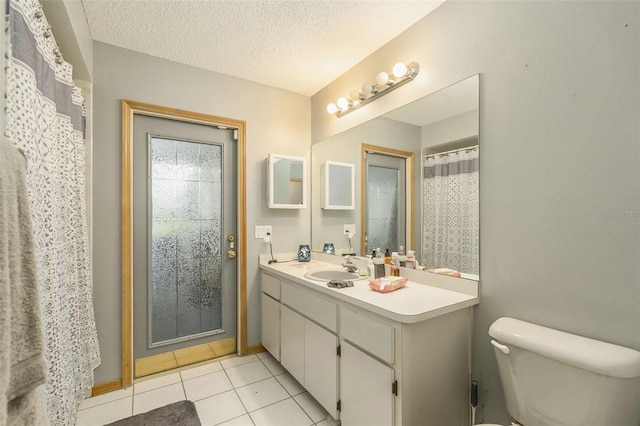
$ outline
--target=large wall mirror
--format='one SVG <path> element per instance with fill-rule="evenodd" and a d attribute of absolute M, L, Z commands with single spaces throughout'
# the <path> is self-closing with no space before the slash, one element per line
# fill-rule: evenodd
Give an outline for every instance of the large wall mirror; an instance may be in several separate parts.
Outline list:
<path fill-rule="evenodd" d="M 474 75 L 383 115 L 322 141 L 312 144 L 311 161 L 312 197 L 311 201 L 312 233 L 312 251 L 322 251 L 324 243 L 334 243 L 336 256 L 350 251 L 363 256 L 375 248 L 369 244 L 367 224 L 369 216 L 378 218 L 374 229 L 402 229 L 396 221 L 403 221 L 407 235 L 387 243 L 372 243 L 391 245 L 405 241 L 405 250 L 414 250 L 419 264 L 429 268 L 447 268 L 461 273 L 462 277 L 479 278 L 479 173 L 478 169 L 479 129 L 479 75 Z M 321 190 L 322 166 L 328 161 L 353 163 L 355 168 L 355 210 L 322 210 Z M 389 170 L 379 170 L 381 178 L 367 177 L 370 167 L 366 157 L 367 147 L 379 147 L 382 153 L 403 152 L 402 157 L 413 153 L 412 168 L 397 175 L 409 182 L 397 183 L 385 175 Z M 388 222 L 383 223 L 374 209 L 387 210 L 402 195 L 406 195 L 401 212 L 388 214 Z M 344 224 L 356 224 L 356 237 L 349 242 L 343 232 Z M 386 250 L 397 251 L 399 247 L 379 247 Z M 376 181 L 386 182 L 386 186 L 376 187 Z"/>

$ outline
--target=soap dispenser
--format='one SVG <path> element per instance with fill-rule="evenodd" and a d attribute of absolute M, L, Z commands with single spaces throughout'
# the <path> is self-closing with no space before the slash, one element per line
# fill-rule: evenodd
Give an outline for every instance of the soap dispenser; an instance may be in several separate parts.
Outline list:
<path fill-rule="evenodd" d="M 378 249 L 376 256 L 373 260 L 374 268 L 374 277 L 375 279 L 380 278 L 385 276 L 385 263 L 384 258 L 382 252 Z"/>
<path fill-rule="evenodd" d="M 367 255 L 367 277 L 373 280 L 375 276 L 375 267 L 371 255 Z"/>
<path fill-rule="evenodd" d="M 397 252 L 393 252 L 391 255 L 390 270 L 390 275 L 393 276 L 400 276 L 400 266 L 399 257 Z"/>

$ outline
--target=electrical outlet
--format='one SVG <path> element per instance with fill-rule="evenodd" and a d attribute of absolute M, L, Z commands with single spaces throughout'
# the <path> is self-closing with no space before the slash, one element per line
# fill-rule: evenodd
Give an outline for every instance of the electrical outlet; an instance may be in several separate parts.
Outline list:
<path fill-rule="evenodd" d="M 347 230 L 351 236 L 354 236 L 356 233 L 356 225 L 354 224 L 344 224 L 344 228 L 343 235 L 347 235 Z"/>
<path fill-rule="evenodd" d="M 268 225 L 264 225 L 266 226 L 255 226 L 255 239 L 263 239 L 267 237 L 267 233 L 269 233 L 273 236 L 272 230 L 272 226 Z"/>

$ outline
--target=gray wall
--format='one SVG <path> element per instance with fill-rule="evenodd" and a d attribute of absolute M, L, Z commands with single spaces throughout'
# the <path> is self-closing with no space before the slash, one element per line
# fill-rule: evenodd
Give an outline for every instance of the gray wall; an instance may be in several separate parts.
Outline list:
<path fill-rule="evenodd" d="M 255 225 L 273 225 L 274 251 L 295 251 L 298 244 L 310 242 L 310 209 L 288 210 L 271 210 L 267 208 L 266 193 L 266 158 L 269 152 L 309 157 L 310 148 L 310 101 L 308 97 L 235 78 L 155 58 L 96 42 L 94 47 L 94 224 L 93 251 L 95 312 L 103 364 L 95 371 L 95 380 L 97 384 L 121 378 L 121 237 L 121 168 L 121 99 L 128 99 L 247 121 L 247 235 L 248 346 L 260 344 L 260 319 L 258 255 L 268 253 L 268 247 L 260 240 L 253 239 Z"/>
<path fill-rule="evenodd" d="M 494 356 L 486 333 L 491 323 L 500 316 L 510 316 L 640 350 L 640 162 L 640 2 L 492 2 L 448 2 L 312 97 L 312 140 L 316 142 L 471 75 L 481 73 L 480 112 L 480 171 L 481 261 L 480 304 L 475 310 L 474 376 L 480 383 L 478 421 L 508 422 Z M 399 61 L 418 61 L 422 69 L 416 80 L 355 112 L 339 119 L 326 113 L 326 105 Z"/>

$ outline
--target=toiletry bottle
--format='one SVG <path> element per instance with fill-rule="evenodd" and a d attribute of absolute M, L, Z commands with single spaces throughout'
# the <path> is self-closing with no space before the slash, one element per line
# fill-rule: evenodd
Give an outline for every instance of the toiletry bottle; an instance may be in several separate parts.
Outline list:
<path fill-rule="evenodd" d="M 398 257 L 399 257 L 397 252 L 393 252 L 391 255 L 390 270 L 390 275 L 393 276 L 400 276 L 400 272 L 399 267 L 400 269 L 400 263 Z"/>
<path fill-rule="evenodd" d="M 373 280 L 375 276 L 374 265 L 371 255 L 367 255 L 367 260 L 368 258 L 367 265 L 367 277 L 372 280 Z"/>
<path fill-rule="evenodd" d="M 384 258 L 381 251 L 377 251 L 376 257 L 373 259 L 374 269 L 374 277 L 375 279 L 380 278 L 385 276 L 385 265 Z"/>
<path fill-rule="evenodd" d="M 390 252 L 388 248 L 386 248 L 384 256 L 385 264 L 390 264 L 391 260 L 391 256 Z"/>
<path fill-rule="evenodd" d="M 407 252 L 406 267 L 406 268 L 410 269 L 414 269 L 416 268 L 415 251 L 410 250 Z"/>
<path fill-rule="evenodd" d="M 406 265 L 406 261 L 407 257 L 405 254 L 404 250 L 404 246 L 399 246 L 398 257 L 399 262 L 401 267 L 405 267 Z"/>

